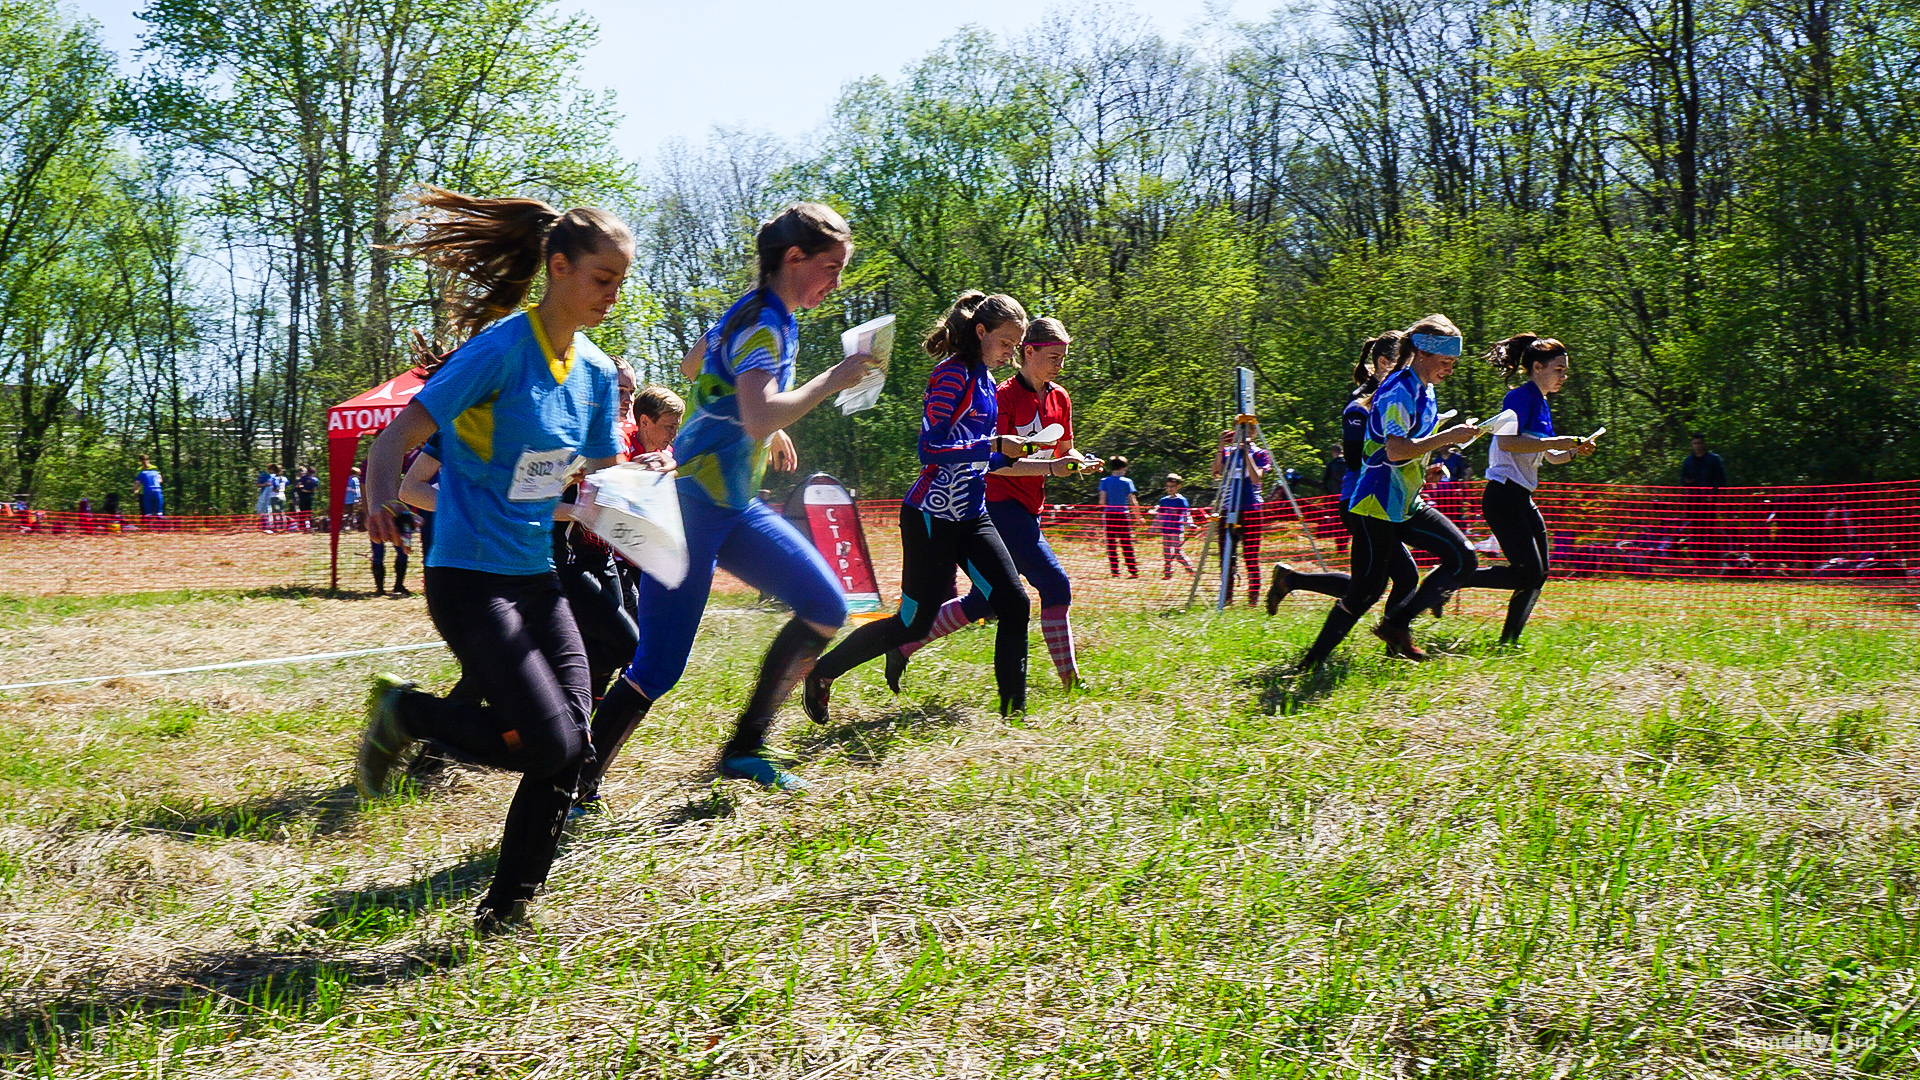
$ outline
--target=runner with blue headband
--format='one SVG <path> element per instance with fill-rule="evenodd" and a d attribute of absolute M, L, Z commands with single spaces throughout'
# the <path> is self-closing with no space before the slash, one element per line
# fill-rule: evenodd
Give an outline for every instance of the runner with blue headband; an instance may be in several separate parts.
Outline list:
<path fill-rule="evenodd" d="M 1341 482 L 1339 516 L 1350 538 L 1358 538 L 1363 526 L 1347 506 L 1363 470 L 1365 434 L 1372 400 L 1384 376 L 1398 363 L 1397 354 L 1404 335 L 1398 331 L 1388 331 L 1364 343 L 1352 374 L 1355 386 L 1341 416 L 1342 437 L 1341 449 L 1346 469 Z M 1280 603 L 1293 592 L 1310 592 L 1336 598 L 1345 597 L 1351 588 L 1352 576 L 1344 572 L 1304 573 L 1283 562 L 1274 569 L 1264 603 L 1269 616 L 1276 614 Z M 1386 600 L 1389 611 L 1412 594 L 1419 584 L 1419 570 L 1405 544 L 1396 544 L 1388 553 L 1391 590 Z"/>
<path fill-rule="evenodd" d="M 1397 551 L 1403 544 L 1431 552 L 1440 562 L 1411 596 L 1390 607 L 1374 630 L 1393 653 L 1416 661 L 1428 657 L 1412 640 L 1408 626 L 1414 614 L 1443 602 L 1478 565 L 1465 535 L 1444 516 L 1420 498 L 1426 455 L 1437 449 L 1471 442 L 1481 430 L 1465 423 L 1436 432 L 1438 413 L 1434 386 L 1452 373 L 1461 353 L 1461 333 L 1444 315 L 1430 315 L 1411 326 L 1371 401 L 1363 446 L 1364 464 L 1346 504 L 1359 528 L 1352 537 L 1350 589 L 1331 609 L 1319 635 L 1297 667 L 1304 671 L 1320 665 L 1386 589 Z"/>

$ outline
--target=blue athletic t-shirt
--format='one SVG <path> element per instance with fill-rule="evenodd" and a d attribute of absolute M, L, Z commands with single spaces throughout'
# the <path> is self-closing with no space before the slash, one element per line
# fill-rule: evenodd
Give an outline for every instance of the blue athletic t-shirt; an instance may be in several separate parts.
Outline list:
<path fill-rule="evenodd" d="M 531 310 L 499 320 L 468 340 L 434 373 L 416 397 L 444 433 L 434 538 L 426 565 L 477 570 L 511 576 L 539 574 L 552 569 L 549 531 L 564 479 L 575 457 L 614 457 L 620 450 L 614 419 L 618 407 L 616 371 L 609 358 L 577 332 L 565 356 L 557 356 Z"/>
<path fill-rule="evenodd" d="M 1541 439 L 1550 438 L 1554 433 L 1550 408 L 1545 395 L 1534 381 L 1530 380 L 1507 392 L 1501 408 L 1513 410 L 1518 418 L 1517 434 Z M 1489 464 L 1485 477 L 1490 481 L 1507 481 L 1517 483 L 1530 490 L 1537 488 L 1539 463 L 1545 452 L 1517 453 L 1508 452 L 1500 446 L 1500 436 L 1494 436 L 1489 452 Z"/>
<path fill-rule="evenodd" d="M 1189 500 L 1181 495 L 1165 495 L 1157 503 L 1157 523 L 1160 531 L 1166 539 L 1177 540 L 1182 536 L 1191 511 Z"/>
<path fill-rule="evenodd" d="M 1103 505 L 1111 507 L 1124 507 L 1128 505 L 1129 499 L 1136 492 L 1136 486 L 1130 478 L 1116 474 L 1111 474 L 1100 481 L 1099 486 Z"/>
<path fill-rule="evenodd" d="M 719 507 L 745 509 L 755 497 L 764 474 L 768 451 L 767 439 L 749 439 L 740 416 L 736 387 L 739 374 L 753 369 L 770 372 L 775 393 L 791 389 L 799 343 L 798 322 L 773 290 L 762 288 L 738 300 L 705 335 L 705 355 L 700 375 L 696 378 L 687 417 L 674 442 L 679 491 L 683 497 L 699 497 Z"/>
<path fill-rule="evenodd" d="M 1348 508 L 1355 514 L 1397 522 L 1404 520 L 1415 505 L 1424 482 L 1425 455 L 1416 455 L 1405 462 L 1393 463 L 1387 459 L 1386 438 L 1392 434 L 1416 441 L 1430 435 L 1436 426 L 1437 399 L 1432 387 L 1422 381 L 1409 366 L 1389 375 L 1374 394 L 1368 418 L 1363 471 L 1354 486 Z"/>
<path fill-rule="evenodd" d="M 162 490 L 161 476 L 157 470 L 151 469 L 140 470 L 136 476 L 145 495 L 159 495 Z"/>

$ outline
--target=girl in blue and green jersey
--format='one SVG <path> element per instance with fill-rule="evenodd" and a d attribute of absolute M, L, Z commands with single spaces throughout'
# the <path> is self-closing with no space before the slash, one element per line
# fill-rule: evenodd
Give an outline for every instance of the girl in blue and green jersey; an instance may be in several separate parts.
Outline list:
<path fill-rule="evenodd" d="M 1429 315 L 1408 329 L 1370 402 L 1363 446 L 1363 468 L 1346 503 L 1357 529 L 1352 536 L 1350 591 L 1331 608 L 1324 626 L 1298 667 L 1303 671 L 1321 664 L 1385 590 L 1402 544 L 1435 554 L 1440 563 L 1411 595 L 1387 611 L 1374 631 L 1394 653 L 1418 661 L 1427 656 L 1412 640 L 1408 626 L 1414 614 L 1443 602 L 1477 566 L 1476 557 L 1461 530 L 1420 498 L 1426 455 L 1435 449 L 1470 442 L 1480 430 L 1464 423 L 1436 433 L 1438 408 L 1433 387 L 1452 373 L 1462 351 L 1462 335 L 1444 315 Z"/>
<path fill-rule="evenodd" d="M 776 712 L 846 619 L 846 604 L 838 581 L 812 542 L 757 497 L 772 437 L 835 393 L 859 383 L 874 361 L 866 353 L 849 356 L 797 386 L 798 312 L 818 306 L 836 289 L 852 250 L 850 228 L 837 212 L 819 203 L 799 203 L 762 224 L 756 237 L 760 284 L 733 304 L 707 332 L 695 352 L 703 353 L 688 415 L 673 445 L 679 468 L 677 485 L 689 556 L 689 572 L 678 588 L 667 588 L 648 575 L 641 582 L 639 642 L 632 662 L 603 699 L 593 721 L 596 756 L 609 759 L 653 703 L 677 684 L 685 668 L 718 567 L 791 607 L 795 616 L 776 635 L 760 667 L 755 686 L 720 754 L 720 774 L 783 790 L 804 790 L 804 782 L 782 766 L 791 763 L 765 741 Z"/>

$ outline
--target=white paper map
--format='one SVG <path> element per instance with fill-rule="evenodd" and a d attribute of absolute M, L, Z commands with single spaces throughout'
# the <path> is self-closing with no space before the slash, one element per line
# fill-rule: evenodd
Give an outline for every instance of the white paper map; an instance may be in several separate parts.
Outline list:
<path fill-rule="evenodd" d="M 594 507 L 582 523 L 640 569 L 671 589 L 679 587 L 688 573 L 689 559 L 674 474 L 625 465 L 608 468 L 592 474 L 583 482 L 580 503 Z"/>
<path fill-rule="evenodd" d="M 866 353 L 875 357 L 876 364 L 858 385 L 841 391 L 836 397 L 835 402 L 843 416 L 874 407 L 883 388 L 896 335 L 896 316 L 889 314 L 869 321 L 842 333 L 843 357 Z"/>

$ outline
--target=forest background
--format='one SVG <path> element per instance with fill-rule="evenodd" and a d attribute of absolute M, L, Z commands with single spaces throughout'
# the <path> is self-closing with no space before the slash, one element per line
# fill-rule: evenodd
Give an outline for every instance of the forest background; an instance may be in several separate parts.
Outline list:
<path fill-rule="evenodd" d="M 1094 6 L 1060 11 L 1014 39 L 966 28 L 895 76 L 847 84 L 827 125 L 800 141 L 719 129 L 703 144 L 671 142 L 649 161 L 624 161 L 608 140 L 621 103 L 579 87 L 577 65 L 594 25 L 548 0 L 152 0 L 137 76 L 102 45 L 98 28 L 44 0 L 0 3 L 0 490 L 53 509 L 129 488 L 137 454 L 154 456 L 176 512 L 250 507 L 259 468 L 323 463 L 325 408 L 409 366 L 405 332 L 437 330 L 436 283 L 391 253 L 399 201 L 417 183 L 610 207 L 634 224 L 640 247 L 624 299 L 595 341 L 672 387 L 680 354 L 750 281 L 754 223 L 794 197 L 833 202 L 854 224 L 858 252 L 843 289 L 804 322 L 803 375 L 838 356 L 838 331 L 881 312 L 921 329 L 964 287 L 1006 292 L 1067 323 L 1077 340 L 1066 372 L 1085 449 L 1136 458 L 1139 477 L 1174 469 L 1204 476 L 1236 364 L 1257 372 L 1265 433 L 1282 462 L 1318 476 L 1361 340 L 1439 310 L 1462 325 L 1471 351 L 1525 329 L 1568 341 L 1576 377 L 1554 407 L 1562 430 L 1614 433 L 1580 479 L 1672 482 L 1690 432 L 1704 432 L 1737 483 L 1862 481 L 1920 476 L 1920 1 L 1899 0 L 1327 0 L 1179 41 Z M 901 349 L 880 407 L 848 418 L 823 408 L 794 429 L 806 470 L 829 470 L 866 495 L 897 495 L 911 475 L 925 357 Z M 1443 389 L 1444 407 L 1491 412 L 1503 387 L 1491 368 L 1470 362 Z M 1055 498 L 1085 500 L 1093 480 L 1056 481 Z"/>

